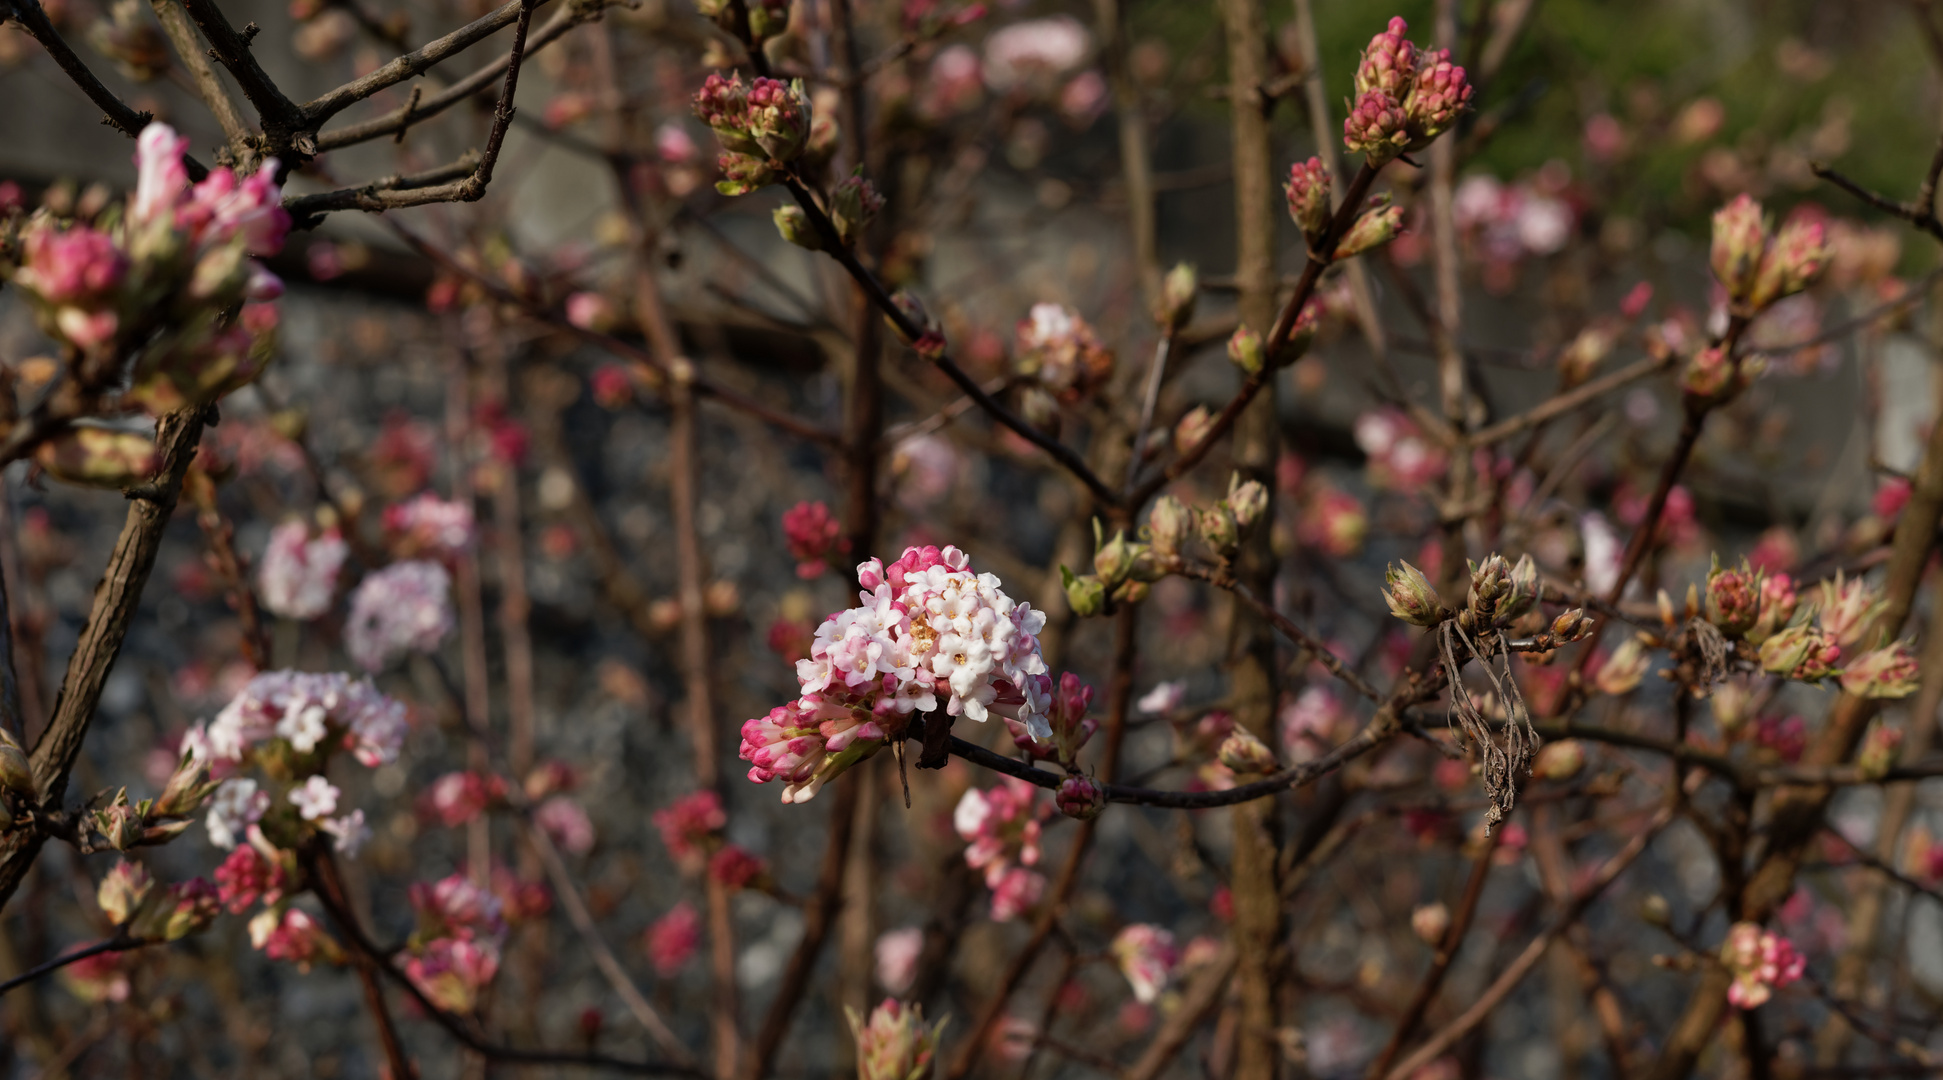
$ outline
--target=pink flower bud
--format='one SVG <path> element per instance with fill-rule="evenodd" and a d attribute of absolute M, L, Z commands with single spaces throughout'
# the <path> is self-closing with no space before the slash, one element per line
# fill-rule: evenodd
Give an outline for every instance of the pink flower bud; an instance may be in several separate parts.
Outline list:
<path fill-rule="evenodd" d="M 1339 243 L 1332 256 L 1336 260 L 1347 259 L 1374 249 L 1390 242 L 1401 230 L 1403 211 L 1401 207 L 1387 204 L 1377 205 L 1377 200 L 1372 200 L 1372 206 L 1360 215 Z"/>
<path fill-rule="evenodd" d="M 97 903 L 113 924 L 118 927 L 127 924 L 143 909 L 153 889 L 153 881 L 148 872 L 141 864 L 122 860 L 106 874 L 97 888 Z"/>
<path fill-rule="evenodd" d="M 1546 744 L 1533 761 L 1532 775 L 1539 778 L 1560 781 L 1572 779 L 1583 769 L 1586 758 L 1583 744 L 1577 740 L 1568 739 Z"/>
<path fill-rule="evenodd" d="M 767 874 L 767 866 L 761 858 L 736 845 L 726 845 L 711 857 L 708 869 L 709 878 L 731 890 L 739 890 L 749 887 Z"/>
<path fill-rule="evenodd" d="M 441 938 L 429 943 L 408 958 L 403 965 L 406 976 L 442 1011 L 466 1016 L 477 1008 L 484 992 L 496 977 L 500 958 L 498 945 L 488 940 Z"/>
<path fill-rule="evenodd" d="M 681 901 L 663 916 L 652 924 L 646 933 L 644 943 L 657 975 L 665 979 L 673 977 L 685 966 L 697 950 L 701 935 L 701 920 L 694 908 L 687 901 Z"/>
<path fill-rule="evenodd" d="M 1219 761 L 1237 774 L 1248 775 L 1266 775 L 1277 771 L 1279 767 L 1272 750 L 1256 736 L 1244 729 L 1237 728 L 1222 742 L 1217 754 Z"/>
<path fill-rule="evenodd" d="M 859 171 L 839 182 L 830 195 L 829 214 L 840 240 L 846 245 L 853 245 L 884 206 L 884 198 Z"/>
<path fill-rule="evenodd" d="M 1728 637 L 1741 636 L 1754 627 L 1759 620 L 1765 576 L 1750 567 L 1744 558 L 1739 569 L 1721 569 L 1717 554 L 1706 584 L 1706 617 Z"/>
<path fill-rule="evenodd" d="M 1192 524 L 1191 511 L 1172 495 L 1162 495 L 1154 504 L 1149 513 L 1148 524 L 1148 536 L 1154 556 L 1164 563 L 1171 563 L 1178 559 Z"/>
<path fill-rule="evenodd" d="M 1149 924 L 1133 924 L 1122 929 L 1112 942 L 1111 951 L 1132 988 L 1136 999 L 1143 1004 L 1149 1004 L 1157 1000 L 1170 981 L 1179 962 L 1179 955 L 1172 933 L 1160 927 Z"/>
<path fill-rule="evenodd" d="M 1746 299 L 1750 307 L 1759 310 L 1782 298 L 1801 291 L 1818 279 L 1829 260 L 1830 250 L 1824 241 L 1824 229 L 1821 222 L 1795 218 L 1786 223 L 1762 257 L 1751 288 Z"/>
<path fill-rule="evenodd" d="M 1587 634 L 1593 624 L 1582 608 L 1573 608 L 1565 611 L 1555 618 L 1550 629 L 1551 634 L 1562 642 L 1569 642 L 1578 640 Z"/>
<path fill-rule="evenodd" d="M 1372 89 L 1360 95 L 1343 122 L 1344 142 L 1347 150 L 1365 154 L 1371 167 L 1379 167 L 1395 158 L 1410 141 L 1406 128 L 1406 115 L 1396 98 L 1380 89 Z"/>
<path fill-rule="evenodd" d="M 888 998 L 864 1020 L 853 1010 L 846 1010 L 856 1044 L 858 1080 L 926 1080 L 935 1072 L 935 1061 L 945 1020 L 930 1026 L 924 1022 L 920 1005 L 912 1004 L 907 1006 Z"/>
<path fill-rule="evenodd" d="M 797 560 L 797 577 L 807 580 L 816 578 L 828 569 L 830 559 L 837 553 L 848 551 L 849 543 L 842 535 L 842 528 L 824 502 L 800 502 L 783 514 L 782 523 L 786 544 L 792 557 Z"/>
<path fill-rule="evenodd" d="M 1413 931 L 1422 941 L 1434 947 L 1441 943 L 1452 921 L 1452 916 L 1447 906 L 1441 902 L 1433 902 L 1416 908 L 1413 912 L 1411 922 Z"/>
<path fill-rule="evenodd" d="M 1822 629 L 1842 648 L 1852 648 L 1859 645 L 1887 604 L 1878 590 L 1864 578 L 1847 578 L 1839 569 L 1835 578 L 1821 583 L 1817 614 Z"/>
<path fill-rule="evenodd" d="M 1206 406 L 1197 406 L 1180 418 L 1173 431 L 1174 442 L 1177 452 L 1184 453 L 1203 442 L 1212 429 L 1214 420 Z"/>
<path fill-rule="evenodd" d="M 1781 631 L 1761 645 L 1758 658 L 1765 671 L 1802 681 L 1818 681 L 1835 673 L 1834 665 L 1839 662 L 1842 652 L 1835 640 L 1818 627 L 1803 625 Z"/>
<path fill-rule="evenodd" d="M 1372 37 L 1361 57 L 1355 75 L 1355 89 L 1358 96 L 1380 90 L 1400 99 L 1407 92 L 1417 70 L 1417 49 L 1405 36 L 1408 30 L 1407 23 L 1400 17 L 1391 17 L 1385 30 Z"/>
<path fill-rule="evenodd" d="M 1329 171 L 1319 158 L 1313 156 L 1305 162 L 1299 162 L 1292 165 L 1285 191 L 1290 215 L 1312 245 L 1319 239 L 1329 224 L 1332 212 L 1331 180 Z"/>
<path fill-rule="evenodd" d="M 1877 718 L 1870 725 L 1856 754 L 1856 765 L 1864 780 L 1877 781 L 1885 777 L 1896 762 L 1904 735 L 1903 729 Z"/>
<path fill-rule="evenodd" d="M 1418 71 L 1404 102 L 1404 110 L 1411 137 L 1410 150 L 1420 149 L 1451 128 L 1462 114 L 1469 109 L 1476 90 L 1468 82 L 1464 68 L 1450 63 L 1448 51 L 1438 50 L 1420 55 Z"/>
<path fill-rule="evenodd" d="M 1436 625 L 1448 614 L 1442 605 L 1438 594 L 1425 575 L 1406 560 L 1390 566 L 1387 571 L 1384 598 L 1392 614 L 1409 624 L 1424 627 Z"/>
<path fill-rule="evenodd" d="M 1897 642 L 1859 655 L 1841 674 L 1841 685 L 1846 692 L 1859 697 L 1874 699 L 1897 699 L 1909 696 L 1918 688 L 1920 670 L 1918 662 L 1908 642 Z"/>
<path fill-rule="evenodd" d="M 565 311 L 568 322 L 578 328 L 602 332 L 610 331 L 618 322 L 618 313 L 611 301 L 598 292 L 581 291 L 573 294 L 567 299 Z"/>
<path fill-rule="evenodd" d="M 1789 623 L 1798 607 L 1797 594 L 1789 574 L 1775 573 L 1766 577 L 1761 583 L 1760 612 L 1754 626 L 1745 633 L 1749 642 L 1758 646 Z"/>
<path fill-rule="evenodd" d="M 1714 274 L 1734 301 L 1746 301 L 1752 293 L 1756 274 L 1763 262 L 1769 244 L 1761 205 L 1747 194 L 1741 194 L 1715 213 L 1712 220 L 1712 242 L 1710 259 Z"/>
<path fill-rule="evenodd" d="M 1243 324 L 1236 330 L 1227 343 L 1227 353 L 1232 362 L 1246 374 L 1255 375 L 1261 371 L 1264 363 L 1263 341 L 1258 333 Z"/>
<path fill-rule="evenodd" d="M 1155 315 L 1163 328 L 1177 331 L 1186 326 L 1191 319 L 1195 308 L 1198 291 L 1198 278 L 1194 265 L 1185 262 L 1176 264 L 1163 280 L 1159 311 Z"/>
<path fill-rule="evenodd" d="M 1074 774 L 1066 777 L 1061 783 L 1055 795 L 1055 804 L 1059 811 L 1066 816 L 1081 820 L 1088 820 L 1098 816 L 1106 806 L 1105 792 L 1098 783 L 1086 776 Z"/>

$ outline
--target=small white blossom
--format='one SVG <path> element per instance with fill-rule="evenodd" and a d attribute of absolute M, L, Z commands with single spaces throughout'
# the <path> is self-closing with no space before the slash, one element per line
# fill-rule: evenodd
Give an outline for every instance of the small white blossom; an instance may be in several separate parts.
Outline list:
<path fill-rule="evenodd" d="M 321 775 L 313 775 L 302 785 L 292 789 L 288 796 L 289 801 L 298 808 L 301 818 L 314 822 L 336 812 L 340 796 L 339 790 Z"/>
<path fill-rule="evenodd" d="M 211 797 L 206 822 L 211 841 L 215 846 L 225 849 L 234 848 L 249 826 L 259 821 L 269 806 L 269 795 L 259 790 L 256 780 L 245 778 L 233 778 L 222 783 Z"/>

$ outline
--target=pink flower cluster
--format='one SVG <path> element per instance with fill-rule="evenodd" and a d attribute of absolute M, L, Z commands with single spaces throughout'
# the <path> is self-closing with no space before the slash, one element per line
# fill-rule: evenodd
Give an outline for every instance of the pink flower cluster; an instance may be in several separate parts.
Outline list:
<path fill-rule="evenodd" d="M 1774 991 L 1800 979 L 1805 971 L 1805 960 L 1788 938 L 1763 929 L 1755 922 L 1738 922 L 1731 927 L 1721 949 L 1721 960 L 1734 977 L 1728 991 L 1729 1002 L 1740 1009 L 1755 1009 L 1770 1000 Z"/>
<path fill-rule="evenodd" d="M 397 548 L 405 555 L 449 559 L 471 547 L 475 531 L 474 513 L 470 505 L 454 500 L 445 500 L 431 492 L 424 492 L 407 501 L 386 507 L 383 517 L 384 530 Z"/>
<path fill-rule="evenodd" d="M 1136 999 L 1143 1004 L 1152 1004 L 1167 986 L 1180 959 L 1173 934 L 1164 928 L 1149 924 L 1132 924 L 1122 929 L 1111 944 L 1111 951 L 1133 990 Z"/>
<path fill-rule="evenodd" d="M 395 563 L 365 578 L 354 593 L 344 631 L 346 652 L 365 670 L 376 673 L 407 653 L 434 651 L 453 627 L 454 619 L 450 595 L 450 577 L 444 566 L 432 561 L 414 560 Z"/>
<path fill-rule="evenodd" d="M 1023 722 L 1009 718 L 1004 718 L 1017 747 L 1034 759 L 1051 760 L 1070 765 L 1076 761 L 1078 752 L 1098 729 L 1099 721 L 1086 715 L 1096 692 L 1093 687 L 1084 683 L 1071 671 L 1061 675 L 1046 710 L 1047 723 L 1051 730 L 1051 739 L 1036 739 Z"/>
<path fill-rule="evenodd" d="M 492 805 L 505 798 L 505 781 L 498 776 L 468 771 L 456 771 L 439 776 L 420 798 L 419 810 L 421 817 L 438 822 L 445 827 L 452 828 L 468 823 Z"/>
<path fill-rule="evenodd" d="M 1027 868 L 1039 862 L 1043 821 L 1050 816 L 1051 807 L 1037 799 L 1039 789 L 1023 780 L 1007 777 L 994 789 L 968 789 L 953 812 L 954 829 L 969 845 L 964 856 L 969 867 L 982 870 L 988 888 L 993 891 L 992 919 L 1005 922 L 1035 904 L 1044 892 L 1044 876 Z"/>
<path fill-rule="evenodd" d="M 239 914 L 256 904 L 277 905 L 293 888 L 292 857 L 268 844 L 260 830 L 252 827 L 249 832 L 249 842 L 236 847 L 215 872 L 219 900 L 231 914 Z"/>
<path fill-rule="evenodd" d="M 435 1005 L 448 1012 L 465 1014 L 475 1010 L 483 991 L 496 976 L 507 926 L 500 898 L 460 872 L 434 882 L 413 884 L 408 895 L 417 916 L 417 928 L 401 965 L 407 976 Z"/>
<path fill-rule="evenodd" d="M 1081 396 L 1111 375 L 1115 359 L 1101 342 L 1093 328 L 1073 309 L 1054 303 L 1039 303 L 1032 306 L 1028 318 L 1018 323 L 1016 366 L 1020 372 L 1037 380 L 1047 390 L 1068 400 Z"/>
<path fill-rule="evenodd" d="M 643 943 L 658 976 L 664 979 L 674 976 L 691 959 L 699 945 L 701 933 L 701 919 L 691 904 L 683 900 L 650 926 L 645 935 Z"/>
<path fill-rule="evenodd" d="M 984 722 L 994 707 L 1011 708 L 1035 739 L 1053 736 L 1047 715 L 1053 687 L 1037 641 L 1046 616 L 1003 593 L 996 575 L 971 573 L 967 556 L 955 548 L 913 547 L 887 568 L 878 558 L 859 565 L 860 606 L 832 614 L 817 629 L 809 657 L 796 664 L 802 697 L 743 724 L 740 756 L 751 764 L 752 782 L 784 781 L 783 802 L 807 802 L 826 781 L 880 749 L 888 739 L 901 736 L 913 711 L 943 710 Z"/>
<path fill-rule="evenodd" d="M 277 616 L 298 620 L 314 619 L 329 610 L 340 571 L 349 553 L 348 546 L 334 527 L 313 538 L 308 525 L 301 521 L 290 521 L 278 526 L 273 530 L 258 572 L 259 593 L 264 607 Z"/>
<path fill-rule="evenodd" d="M 679 862 L 695 862 L 705 855 L 728 821 L 719 796 L 712 790 L 700 790 L 681 797 L 667 807 L 653 812 L 652 818 L 665 846 Z"/>
<path fill-rule="evenodd" d="M 301 909 L 290 907 L 268 907 L 254 916 L 248 925 L 252 946 L 261 951 L 270 959 L 290 962 L 306 973 L 317 962 L 338 963 L 342 958 L 342 950 L 324 931 L 314 918 Z"/>
<path fill-rule="evenodd" d="M 804 501 L 785 512 L 782 518 L 786 544 L 792 557 L 797 560 L 797 577 L 807 580 L 819 577 L 829 568 L 829 561 L 835 555 L 848 550 L 849 543 L 842 535 L 842 528 L 825 503 Z"/>
<path fill-rule="evenodd" d="M 191 187 L 182 158 L 189 142 L 165 125 L 151 123 L 142 131 L 137 144 L 138 185 L 123 220 L 110 232 L 79 224 L 63 229 L 44 215 L 29 223 L 22 244 L 23 259 L 10 277 L 32 301 L 45 330 L 84 351 L 105 351 L 119 344 L 137 351 L 127 398 L 153 410 L 174 408 L 188 400 L 207 400 L 252 379 L 263 359 L 255 344 L 276 325 L 275 309 L 263 303 L 281 294 L 282 284 L 251 257 L 279 252 L 291 221 L 281 206 L 277 160 L 268 158 L 254 175 L 240 179 L 225 166 Z M 241 307 L 236 317 L 221 314 Z"/>

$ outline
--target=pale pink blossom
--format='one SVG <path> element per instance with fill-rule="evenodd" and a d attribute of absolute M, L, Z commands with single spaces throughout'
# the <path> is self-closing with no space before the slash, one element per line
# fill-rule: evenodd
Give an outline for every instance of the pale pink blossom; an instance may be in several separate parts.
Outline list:
<path fill-rule="evenodd" d="M 354 809 L 350 813 L 319 821 L 319 830 L 332 837 L 334 851 L 354 860 L 373 834 L 361 809 Z"/>
<path fill-rule="evenodd" d="M 1028 85 L 1043 85 L 1077 67 L 1085 58 L 1091 47 L 1090 34 L 1082 24 L 1070 17 L 1059 16 L 1016 23 L 994 32 L 986 39 L 983 74 L 987 85 L 995 91 L 1004 92 Z"/>
<path fill-rule="evenodd" d="M 404 705 L 380 693 L 370 681 L 344 674 L 277 671 L 258 674 L 207 724 L 191 728 L 183 743 L 200 761 L 243 764 L 257 745 L 281 737 L 300 753 L 309 753 L 338 735 L 361 763 L 370 768 L 395 760 L 406 730 L 406 711 Z"/>
<path fill-rule="evenodd" d="M 430 492 L 424 492 L 407 501 L 385 508 L 383 524 L 387 535 L 402 543 L 411 554 L 450 559 L 466 550 L 474 543 L 475 520 L 472 505 L 455 500 L 445 500 Z"/>
<path fill-rule="evenodd" d="M 1731 927 L 1721 949 L 1721 960 L 1733 976 L 1728 992 L 1729 1002 L 1740 1009 L 1754 1009 L 1767 1002 L 1775 990 L 1797 981 L 1805 973 L 1805 960 L 1788 938 L 1763 929 L 1755 922 L 1738 922 Z"/>
<path fill-rule="evenodd" d="M 297 807 L 300 815 L 305 821 L 313 821 L 335 813 L 340 796 L 339 790 L 322 775 L 312 775 L 302 784 L 293 788 L 288 795 L 288 800 Z"/>
<path fill-rule="evenodd" d="M 488 941 L 439 938 L 407 957 L 403 965 L 406 976 L 439 1008 L 449 1013 L 468 1014 L 477 1008 L 482 993 L 496 976 L 500 959 L 498 946 Z"/>
<path fill-rule="evenodd" d="M 287 961 L 306 972 L 317 961 L 335 962 L 341 954 L 336 943 L 327 936 L 315 919 L 299 908 L 279 909 L 272 907 L 262 911 L 249 922 L 248 929 L 253 947 L 263 952 L 269 959 Z"/>
<path fill-rule="evenodd" d="M 425 938 L 482 939 L 498 945 L 507 931 L 500 898 L 491 891 L 475 884 L 467 874 L 459 872 L 433 883 L 415 882 L 409 889 L 410 903 L 418 915 L 419 935 Z"/>
<path fill-rule="evenodd" d="M 345 628 L 345 647 L 353 659 L 367 671 L 378 672 L 399 658 L 413 652 L 434 652 L 454 625 L 450 594 L 450 578 L 444 567 L 433 561 L 416 560 L 395 563 L 365 578 L 354 593 Z"/>
<path fill-rule="evenodd" d="M 244 832 L 268 811 L 270 799 L 268 793 L 261 791 L 253 778 L 233 778 L 224 782 L 211 796 L 205 821 L 212 844 L 225 849 L 234 848 Z"/>
<path fill-rule="evenodd" d="M 917 964 L 922 952 L 924 933 L 921 927 L 908 927 L 883 933 L 874 946 L 876 979 L 892 995 L 904 994 L 914 984 L 917 973 Z"/>
<path fill-rule="evenodd" d="M 1186 680 L 1176 680 L 1157 684 L 1136 702 L 1137 711 L 1145 715 L 1161 715 L 1179 708 L 1185 697 L 1186 691 Z"/>
<path fill-rule="evenodd" d="M 421 798 L 421 812 L 449 828 L 464 824 L 472 820 L 504 794 L 503 783 L 499 778 L 468 771 L 456 771 L 439 776 Z"/>
<path fill-rule="evenodd" d="M 994 921 L 1003 922 L 1017 917 L 1039 902 L 1043 896 L 1047 882 L 1042 874 L 1019 867 L 1013 867 L 999 881 L 993 889 L 991 916 Z"/>
<path fill-rule="evenodd" d="M 1166 987 L 1179 960 L 1172 932 L 1150 924 L 1132 924 L 1122 929 L 1112 943 L 1111 951 L 1139 1002 L 1149 1004 L 1155 1001 Z"/>
<path fill-rule="evenodd" d="M 571 796 L 555 795 L 542 803 L 534 812 L 533 822 L 559 847 L 574 855 L 584 855 L 594 847 L 595 829 L 585 810 Z"/>
<path fill-rule="evenodd" d="M 349 554 L 349 548 L 336 529 L 329 529 L 313 538 L 308 526 L 302 521 L 290 521 L 276 527 L 272 532 L 258 571 L 259 594 L 264 607 L 275 615 L 298 620 L 314 619 L 329 610 L 340 571 Z"/>

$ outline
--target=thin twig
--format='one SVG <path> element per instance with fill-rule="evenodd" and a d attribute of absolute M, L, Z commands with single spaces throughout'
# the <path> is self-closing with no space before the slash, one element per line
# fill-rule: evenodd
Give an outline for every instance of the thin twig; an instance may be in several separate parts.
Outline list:
<path fill-rule="evenodd" d="M 1238 579 L 1228 568 L 1187 565 L 1180 572 L 1185 576 L 1205 581 L 1234 594 L 1267 619 L 1282 633 L 1311 653 L 1314 660 L 1365 698 L 1380 703 L 1383 697 L 1370 683 L 1344 663 L 1319 639 L 1308 633 L 1279 612 Z"/>
<path fill-rule="evenodd" d="M 522 24 L 529 19 L 532 11 L 551 0 L 509 0 L 505 4 L 484 16 L 387 63 L 304 104 L 301 108 L 305 118 L 314 128 L 349 106 L 417 76 L 489 37 L 509 24 Z M 508 56 L 507 71 L 516 70 L 524 45 L 523 29 Z"/>
<path fill-rule="evenodd" d="M 118 934 L 113 937 L 60 955 L 16 976 L 0 981 L 0 995 L 54 972 L 70 964 L 102 954 L 131 950 L 150 943 Z"/>

